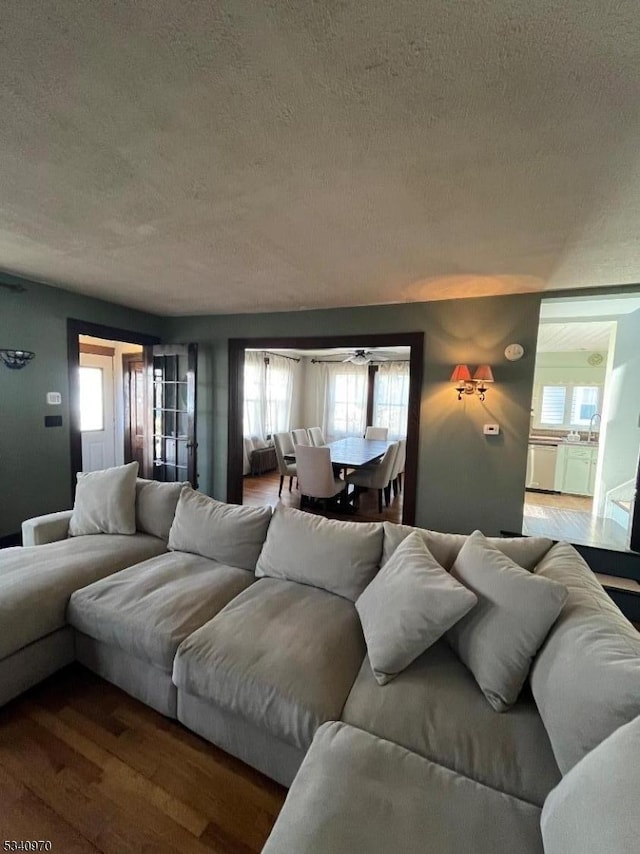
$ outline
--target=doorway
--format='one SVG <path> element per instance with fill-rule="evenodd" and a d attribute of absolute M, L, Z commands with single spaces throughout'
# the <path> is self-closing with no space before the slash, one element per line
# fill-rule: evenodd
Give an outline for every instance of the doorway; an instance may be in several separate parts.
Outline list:
<path fill-rule="evenodd" d="M 420 405 L 423 357 L 423 333 L 391 333 L 382 335 L 267 339 L 230 339 L 229 344 L 229 425 L 227 485 L 227 500 L 233 503 L 243 503 L 243 453 L 244 449 L 243 422 L 245 403 L 244 385 L 245 379 L 245 351 L 292 351 L 301 352 L 337 350 L 352 352 L 406 348 L 409 369 L 408 376 L 408 399 L 406 407 L 406 460 L 402 482 L 401 521 L 406 524 L 413 524 L 415 520 Z M 372 423 L 369 410 L 373 405 L 373 398 L 366 401 L 367 423 Z"/>
<path fill-rule="evenodd" d="M 524 510 L 523 533 L 568 540 L 574 543 L 621 551 L 639 548 L 640 523 L 636 498 L 636 484 L 639 475 L 640 429 L 640 386 L 636 379 L 640 364 L 637 342 L 640 338 L 640 292 L 620 294 L 546 299 L 542 302 L 534 378 Z"/>
<path fill-rule="evenodd" d="M 144 372 L 144 355 L 142 345 L 85 335 L 79 335 L 79 364 L 80 426 L 82 437 L 82 471 L 87 472 L 99 470 L 138 460 L 142 473 L 145 425 Z"/>

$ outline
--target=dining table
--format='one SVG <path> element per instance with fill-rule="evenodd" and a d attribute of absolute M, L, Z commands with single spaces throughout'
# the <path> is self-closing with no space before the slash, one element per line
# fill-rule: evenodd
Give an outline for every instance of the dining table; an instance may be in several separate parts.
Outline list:
<path fill-rule="evenodd" d="M 380 459 L 386 452 L 388 448 L 392 443 L 386 440 L 373 440 L 357 437 L 347 437 L 326 444 L 330 448 L 331 462 L 334 466 L 345 468 L 359 468 Z"/>

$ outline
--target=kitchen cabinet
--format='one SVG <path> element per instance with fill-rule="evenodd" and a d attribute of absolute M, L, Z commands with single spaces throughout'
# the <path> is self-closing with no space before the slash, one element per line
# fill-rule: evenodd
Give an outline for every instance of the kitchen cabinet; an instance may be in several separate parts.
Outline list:
<path fill-rule="evenodd" d="M 595 477 L 598 453 L 598 446 L 572 445 L 567 444 L 558 447 L 555 487 L 558 492 L 591 496 L 594 494 Z"/>

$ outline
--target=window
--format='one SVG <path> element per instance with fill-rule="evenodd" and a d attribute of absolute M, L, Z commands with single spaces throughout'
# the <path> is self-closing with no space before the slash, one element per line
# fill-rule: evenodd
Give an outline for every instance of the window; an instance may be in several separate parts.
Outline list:
<path fill-rule="evenodd" d="M 104 430 L 103 391 L 103 369 L 94 367 L 80 367 L 80 428 L 83 432 Z"/>
<path fill-rule="evenodd" d="M 391 441 L 406 437 L 407 431 L 409 388 L 409 365 L 405 362 L 388 362 L 381 364 L 375 372 L 374 389 L 373 426 L 387 427 L 389 431 L 388 437 Z"/>
<path fill-rule="evenodd" d="M 565 386 L 544 386 L 542 390 L 542 395 L 540 423 L 544 425 L 560 425 L 564 424 L 566 394 L 567 390 Z"/>
<path fill-rule="evenodd" d="M 333 415 L 330 427 L 331 435 L 336 436 L 363 435 L 366 418 L 366 388 L 367 374 L 363 371 L 336 374 L 334 378 L 333 401 Z"/>
<path fill-rule="evenodd" d="M 273 354 L 267 356 L 264 352 L 247 350 L 245 354 L 244 383 L 244 415 L 243 432 L 245 436 L 252 436 L 265 439 L 277 432 L 290 430 L 291 410 L 296 360 Z"/>
<path fill-rule="evenodd" d="M 583 386 L 567 384 L 563 385 L 543 385 L 534 396 L 534 426 L 544 428 L 557 427 L 564 430 L 575 429 L 588 429 L 593 416 L 601 411 L 601 404 L 602 386 Z"/>
<path fill-rule="evenodd" d="M 583 426 L 588 428 L 592 417 L 598 412 L 599 390 L 598 386 L 576 386 L 573 390 L 571 413 L 571 426 Z"/>

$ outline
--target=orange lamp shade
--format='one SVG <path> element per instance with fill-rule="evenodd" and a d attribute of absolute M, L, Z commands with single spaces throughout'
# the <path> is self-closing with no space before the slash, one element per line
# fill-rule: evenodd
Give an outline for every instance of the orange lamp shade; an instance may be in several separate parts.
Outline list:
<path fill-rule="evenodd" d="M 455 366 L 451 376 L 451 382 L 458 382 L 458 383 L 471 381 L 471 376 L 470 371 L 468 366 L 464 364 L 459 364 Z"/>
<path fill-rule="evenodd" d="M 483 383 L 490 382 L 494 382 L 494 377 L 490 365 L 479 365 L 473 376 L 473 380 L 483 382 Z"/>

